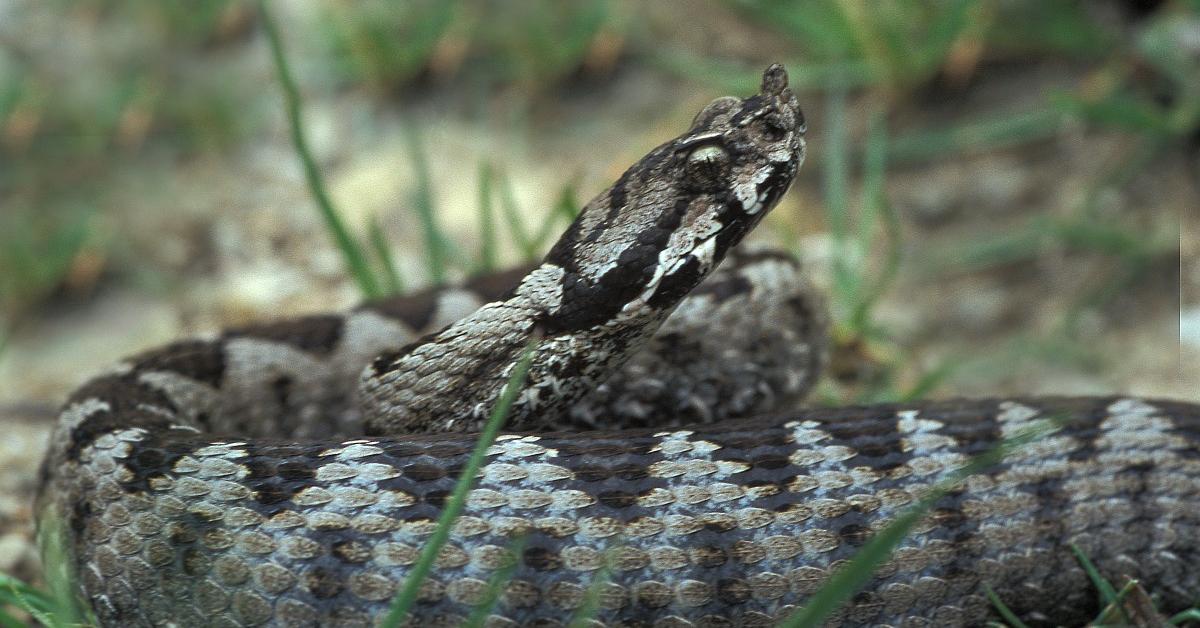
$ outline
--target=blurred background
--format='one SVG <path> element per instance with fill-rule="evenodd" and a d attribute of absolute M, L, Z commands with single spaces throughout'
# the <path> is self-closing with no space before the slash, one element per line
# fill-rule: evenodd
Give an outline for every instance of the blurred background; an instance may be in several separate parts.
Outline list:
<path fill-rule="evenodd" d="M 0 423 L 0 571 L 36 580 L 28 500 L 56 404 L 83 379 L 124 355 L 185 335 L 245 322 L 352 305 L 368 294 L 410 291 L 541 255 L 577 210 L 650 148 L 684 130 L 695 112 L 715 96 L 752 94 L 767 63 L 785 62 L 808 119 L 809 157 L 790 193 L 754 237 L 800 255 L 830 295 L 837 344 L 830 372 L 812 398 L 819 405 L 971 395 L 1132 393 L 1200 400 L 1200 0 L 808 1 L 350 1 L 269 2 L 269 20 L 254 2 L 215 0 L 0 0 Z M 304 179 L 268 34 L 274 23 L 299 94 L 303 133 L 361 267 L 354 273 Z"/>

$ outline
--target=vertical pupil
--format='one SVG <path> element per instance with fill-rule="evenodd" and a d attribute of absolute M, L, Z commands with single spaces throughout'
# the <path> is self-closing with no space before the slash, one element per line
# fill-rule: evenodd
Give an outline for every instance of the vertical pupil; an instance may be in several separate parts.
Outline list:
<path fill-rule="evenodd" d="M 720 147 L 711 145 L 698 148 L 688 156 L 687 168 L 692 179 L 706 187 L 718 183 L 722 175 L 727 159 L 725 151 Z"/>

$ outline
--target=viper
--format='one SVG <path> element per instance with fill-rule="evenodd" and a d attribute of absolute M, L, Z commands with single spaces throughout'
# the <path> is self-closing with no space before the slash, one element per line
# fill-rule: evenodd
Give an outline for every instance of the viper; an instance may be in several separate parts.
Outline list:
<path fill-rule="evenodd" d="M 1107 578 L 1137 578 L 1167 612 L 1194 603 L 1200 592 L 1200 409 L 1189 403 L 1119 397 L 968 400 L 802 410 L 802 399 L 824 361 L 825 314 L 796 261 L 781 253 L 732 249 L 784 195 L 805 156 L 805 121 L 782 66 L 766 69 L 758 95 L 718 98 L 698 113 L 688 131 L 652 150 L 591 201 L 537 267 L 472 280 L 463 286 L 368 304 L 351 311 L 244 327 L 155 349 L 122 362 L 75 391 L 63 407 L 43 466 L 37 508 L 43 545 L 63 549 L 58 564 L 78 602 L 104 626 L 371 625 L 383 616 L 430 534 L 503 387 L 527 351 L 529 371 L 442 550 L 407 619 L 425 625 L 458 625 L 485 599 L 490 577 L 511 568 L 487 625 L 564 625 L 598 591 L 594 621 L 607 625 L 688 626 L 773 625 L 801 607 L 865 542 L 979 455 L 1047 418 L 1060 426 L 980 473 L 954 480 L 890 557 L 831 621 L 839 625 L 979 626 L 995 613 L 987 588 L 1031 625 L 1085 621 L 1095 609 L 1095 591 L 1069 545 L 1088 554 Z"/>

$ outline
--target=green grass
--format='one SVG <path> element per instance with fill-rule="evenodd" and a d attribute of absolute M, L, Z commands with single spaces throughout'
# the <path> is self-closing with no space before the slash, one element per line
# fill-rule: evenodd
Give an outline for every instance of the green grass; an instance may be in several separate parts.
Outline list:
<path fill-rule="evenodd" d="M 283 91 L 292 142 L 303 167 L 307 183 L 328 231 L 342 253 L 350 273 L 367 299 L 376 299 L 384 295 L 367 261 L 366 255 L 349 232 L 327 193 L 318 167 L 307 143 L 301 118 L 299 93 L 283 50 L 283 46 L 276 24 L 270 13 L 267 0 L 259 0 L 258 6 L 260 16 L 270 47 L 278 79 Z"/>
<path fill-rule="evenodd" d="M 587 65 L 595 40 L 608 30 L 620 27 L 622 18 L 610 9 L 610 0 L 588 0 L 566 3 L 549 0 L 527 0 L 517 3 L 494 4 L 474 2 L 423 0 L 401 4 L 379 0 L 371 0 L 346 6 L 332 5 L 320 10 L 321 20 L 314 25 L 319 39 L 325 43 L 333 75 L 343 83 L 368 89 L 382 97 L 402 96 L 408 87 L 423 80 L 457 76 L 457 80 L 486 89 L 495 85 L 517 83 L 534 92 L 550 87 Z"/>
<path fill-rule="evenodd" d="M 603 591 L 611 581 L 613 572 L 612 555 L 613 550 L 624 546 L 619 536 L 616 544 L 607 544 L 602 554 L 603 562 L 599 569 L 592 573 L 590 582 L 584 592 L 582 603 L 576 608 L 567 624 L 567 628 L 590 628 L 601 610 L 601 598 Z"/>
<path fill-rule="evenodd" d="M 378 0 L 370 0 L 350 5 L 328 4 L 321 7 L 322 18 L 316 27 L 326 46 L 335 74 L 357 85 L 363 85 L 386 96 L 400 90 L 429 64 L 440 42 L 451 33 L 452 26 L 462 12 L 462 3 L 450 0 L 397 3 Z"/>
<path fill-rule="evenodd" d="M 1087 555 L 1072 543 L 1069 548 L 1090 580 L 1098 595 L 1100 610 L 1096 617 L 1086 625 L 1095 627 L 1110 626 L 1130 626 L 1155 625 L 1161 621 L 1161 614 L 1152 608 L 1153 602 L 1142 588 L 1137 580 L 1128 580 L 1119 591 L 1107 579 L 1103 577 Z M 985 587 L 985 593 L 1005 623 L 989 622 L 991 628 L 1028 628 L 990 587 Z M 1200 622 L 1200 606 L 1180 612 L 1165 620 L 1167 624 L 1183 626 L 1191 622 Z M 1153 613 L 1153 617 L 1131 616 L 1124 605 L 1126 600 L 1134 597 L 1140 598 L 1145 604 L 1135 607 L 1138 611 Z"/>
<path fill-rule="evenodd" d="M 494 572 L 489 578 L 483 599 L 474 608 L 464 624 L 464 628 L 480 628 L 484 625 L 495 606 L 504 588 L 512 578 L 520 564 L 522 555 L 528 540 L 528 535 L 522 534 L 513 539 L 507 548 L 512 558 L 510 562 Z"/>
<path fill-rule="evenodd" d="M 379 263 L 381 272 L 383 276 L 387 295 L 401 295 L 405 290 L 404 281 L 397 266 L 382 226 L 377 216 L 372 216 L 368 228 L 368 236 L 370 244 Z"/>
<path fill-rule="evenodd" d="M 67 572 L 67 561 L 61 541 L 65 538 L 61 531 L 62 519 L 52 517 L 42 520 L 37 536 L 44 562 L 44 574 L 45 586 L 37 586 L 0 572 L 0 628 L 27 626 L 30 619 L 47 628 L 71 628 L 77 626 L 90 626 L 96 623 L 90 616 L 76 607 L 73 597 L 74 593 L 73 575 Z"/>
<path fill-rule="evenodd" d="M 19 610 L 46 626 L 60 626 L 55 616 L 57 605 L 49 593 L 10 576 L 0 574 L 0 628 L 17 628 L 27 625 L 23 619 L 9 610 Z"/>
<path fill-rule="evenodd" d="M 420 223 L 422 236 L 425 244 L 426 260 L 425 268 L 433 285 L 445 284 L 447 268 L 450 260 L 455 257 L 454 246 L 438 223 L 433 193 L 432 176 L 423 142 L 418 126 L 410 121 L 404 125 L 404 136 L 416 178 L 416 186 L 411 201 Z"/>
<path fill-rule="evenodd" d="M 78 256 L 98 240 L 91 229 L 96 217 L 94 207 L 87 205 L 78 205 L 69 212 L 58 212 L 48 216 L 40 213 L 33 207 L 14 203 L 0 214 L 0 329 L 16 326 L 22 319 L 35 315 L 36 308 L 66 281 Z"/>

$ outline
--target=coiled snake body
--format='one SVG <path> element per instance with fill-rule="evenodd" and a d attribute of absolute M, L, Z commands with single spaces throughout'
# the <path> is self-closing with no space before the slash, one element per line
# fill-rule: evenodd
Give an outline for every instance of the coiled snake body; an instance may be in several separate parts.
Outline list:
<path fill-rule="evenodd" d="M 1167 611 L 1188 605 L 1200 594 L 1200 408 L 1185 403 L 1115 398 L 966 401 L 795 411 L 823 360 L 821 308 L 787 256 L 765 252 L 725 255 L 784 194 L 804 156 L 804 121 L 781 66 L 770 67 L 757 96 L 718 99 L 699 112 L 689 132 L 653 150 L 592 202 L 537 268 L 478 280 L 466 287 L 367 305 L 346 315 L 318 316 L 230 331 L 217 338 L 184 341 L 133 358 L 80 388 L 65 405 L 44 468 L 38 508 L 43 541 L 63 547 L 77 598 L 105 625 L 370 625 L 379 619 L 427 539 L 475 441 L 473 437 L 525 346 L 534 342 L 532 366 L 503 436 L 496 443 L 413 611 L 422 624 L 456 625 L 481 601 L 491 574 L 516 562 L 488 625 L 562 625 L 583 604 L 590 582 L 598 580 L 598 622 L 617 625 L 691 626 L 770 625 L 798 607 L 870 536 L 968 460 L 1043 416 L 1057 418 L 1064 426 L 948 492 L 835 621 L 845 625 L 979 625 L 989 616 L 985 584 L 1030 622 L 1069 622 L 1087 617 L 1095 595 L 1066 544 L 1077 543 L 1110 577 L 1139 577 Z"/>

